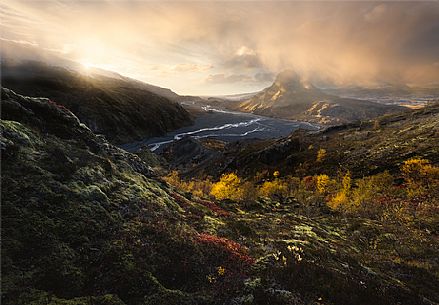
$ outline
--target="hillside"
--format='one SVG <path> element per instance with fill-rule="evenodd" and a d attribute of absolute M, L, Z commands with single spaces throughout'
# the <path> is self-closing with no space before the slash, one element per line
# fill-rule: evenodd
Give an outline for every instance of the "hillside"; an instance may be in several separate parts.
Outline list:
<path fill-rule="evenodd" d="M 404 108 L 397 106 L 389 106 L 362 100 L 343 98 L 328 94 L 310 84 L 303 81 L 299 75 L 292 71 L 288 70 L 279 74 L 273 84 L 255 95 L 249 99 L 239 103 L 235 108 L 240 110 L 262 115 L 291 119 L 301 120 L 318 123 L 326 125 L 331 125 L 373 118 L 388 113 L 402 111 Z"/>
<path fill-rule="evenodd" d="M 59 67 L 51 66 L 38 62 L 23 62 L 19 63 L 3 60 L 1 78 L 2 85 L 24 95 L 36 97 L 47 97 L 56 103 L 64 106 L 71 110 L 74 114 L 94 132 L 105 135 L 109 141 L 119 144 L 143 139 L 147 137 L 158 136 L 191 123 L 191 116 L 175 100 L 177 95 L 168 89 L 161 88 L 120 76 L 108 75 L 90 71 L 89 75 Z"/>
<path fill-rule="evenodd" d="M 350 124 L 329 128 L 320 133 L 309 135 L 298 132 L 285 139 L 277 141 L 248 154 L 240 155 L 234 162 L 234 166 L 241 169 L 245 167 L 255 169 L 258 165 L 249 163 L 255 162 L 265 167 L 269 166 L 283 168 L 290 168 L 298 174 L 315 174 L 321 172 L 333 172 L 339 168 L 350 171 L 355 175 L 362 176 L 387 170 L 394 171 L 403 161 L 412 157 L 420 157 L 428 159 L 437 164 L 439 160 L 439 108 L 439 103 L 423 109 L 380 117 L 375 120 L 354 124 Z M 325 160 L 321 162 L 316 161 L 317 151 L 323 148 L 326 152 Z"/>
<path fill-rule="evenodd" d="M 349 170 L 356 176 L 372 174 L 386 170 L 395 171 L 403 161 L 411 157 L 422 157 L 439 164 L 439 103 L 424 108 L 380 117 L 372 120 L 330 127 L 318 133 L 313 132 L 297 131 L 285 138 L 275 140 L 242 141 L 235 143 L 217 143 L 211 146 L 211 141 L 199 141 L 192 139 L 183 139 L 167 148 L 163 154 L 169 161 L 172 168 L 179 169 L 185 176 L 192 177 L 209 175 L 216 177 L 225 172 L 236 171 L 246 176 L 265 169 L 275 170 L 284 169 L 285 172 L 302 176 L 323 173 L 334 174 L 339 170 Z M 323 162 L 317 162 L 316 157 L 319 149 L 325 149 L 326 156 Z M 185 150 L 184 147 L 193 147 Z"/>
<path fill-rule="evenodd" d="M 216 217 L 202 202 L 189 201 L 155 177 L 149 166 L 137 157 L 113 146 L 102 137 L 96 136 L 68 110 L 45 99 L 27 98 L 2 88 L 1 150 L 2 155 L 2 304 L 139 304 L 157 304 L 164 300 L 169 304 L 213 304 L 215 289 L 205 278 L 219 265 L 238 272 L 247 266 L 242 249 L 230 250 L 198 233 L 195 227 L 204 223 L 203 216 Z M 230 295 L 224 294 L 216 297 L 231 298 L 236 292 L 232 285 Z M 230 282 L 240 285 L 241 275 Z"/>
<path fill-rule="evenodd" d="M 317 216 L 301 215 L 296 204 L 280 204 L 260 199 L 252 204 L 203 199 L 170 186 L 155 175 L 149 165 L 136 156 L 115 147 L 83 125 L 69 110 L 46 99 L 24 97 L 2 88 L 1 148 L 2 152 L 2 298 L 3 304 L 220 304 L 296 304 L 347 304 L 438 304 L 437 251 L 435 235 L 420 229 L 411 229 L 410 239 L 394 240 L 405 228 L 359 217 L 348 219 L 316 211 Z"/>

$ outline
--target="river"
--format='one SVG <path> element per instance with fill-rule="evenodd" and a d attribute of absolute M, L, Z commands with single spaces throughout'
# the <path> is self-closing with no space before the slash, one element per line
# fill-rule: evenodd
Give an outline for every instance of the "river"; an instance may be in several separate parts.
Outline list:
<path fill-rule="evenodd" d="M 219 109 L 209 106 L 202 106 L 202 113 L 194 120 L 194 124 L 168 133 L 164 136 L 144 139 L 146 140 L 122 145 L 121 147 L 128 151 L 134 152 L 145 146 L 149 147 L 151 151 L 156 151 L 160 149 L 165 145 L 182 138 L 185 136 L 190 136 L 197 139 L 211 137 L 226 141 L 235 141 L 241 139 L 257 138 L 261 139 L 268 138 L 276 138 L 286 136 L 295 130 L 300 128 L 312 131 L 320 129 L 318 125 L 304 122 L 280 119 L 261 116 L 253 114 Z"/>

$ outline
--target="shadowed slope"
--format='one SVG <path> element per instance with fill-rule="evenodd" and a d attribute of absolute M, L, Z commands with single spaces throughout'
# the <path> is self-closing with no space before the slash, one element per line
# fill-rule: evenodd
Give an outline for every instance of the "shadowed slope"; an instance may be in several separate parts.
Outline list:
<path fill-rule="evenodd" d="M 55 102 L 68 108 L 84 123 L 94 132 L 103 134 L 113 143 L 125 143 L 140 140 L 146 137 L 162 135 L 167 132 L 191 124 L 190 114 L 176 102 L 164 96 L 170 96 L 172 92 L 166 89 L 160 88 L 122 77 L 111 77 L 95 74 L 87 75 L 61 68 L 50 66 L 37 62 L 30 62 L 18 64 L 6 62 L 2 62 L 2 73 L 1 78 L 3 86 L 25 95 L 37 97 L 41 96 L 49 98 Z"/>

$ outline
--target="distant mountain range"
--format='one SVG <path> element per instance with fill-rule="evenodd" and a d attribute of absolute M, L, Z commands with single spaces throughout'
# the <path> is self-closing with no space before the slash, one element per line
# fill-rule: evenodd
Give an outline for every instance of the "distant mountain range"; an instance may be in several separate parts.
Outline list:
<path fill-rule="evenodd" d="M 303 120 L 323 124 L 331 125 L 372 118 L 380 115 L 402 111 L 405 108 L 394 105 L 385 105 L 369 101 L 350 98 L 342 98 L 324 91 L 303 80 L 298 74 L 293 71 L 288 70 L 279 74 L 272 85 L 253 96 L 233 106 L 234 109 L 262 115 L 291 119 Z"/>

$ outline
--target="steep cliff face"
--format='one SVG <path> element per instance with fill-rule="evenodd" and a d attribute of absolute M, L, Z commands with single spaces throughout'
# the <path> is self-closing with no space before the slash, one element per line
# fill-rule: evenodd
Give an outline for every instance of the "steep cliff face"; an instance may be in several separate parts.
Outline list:
<path fill-rule="evenodd" d="M 100 74 L 94 74 L 86 75 L 62 68 L 50 66 L 37 62 L 31 62 L 16 64 L 5 61 L 2 64 L 2 71 L 1 80 L 4 87 L 9 88 L 21 94 L 36 97 L 46 97 L 69 109 L 95 133 L 103 134 L 113 143 L 125 143 L 140 140 L 146 137 L 162 135 L 167 132 L 191 124 L 190 114 L 176 102 L 171 96 L 179 96 L 169 90 L 149 85 L 123 77 L 111 77 Z"/>
<path fill-rule="evenodd" d="M 328 125 L 337 124 L 367 119 L 388 113 L 402 111 L 403 107 L 383 105 L 367 101 L 343 98 L 328 94 L 317 88 L 311 84 L 304 81 L 298 74 L 293 71 L 284 71 L 278 75 L 273 85 L 265 89 L 251 98 L 240 103 L 236 108 L 245 111 L 263 115 L 292 119 L 299 119 Z"/>

